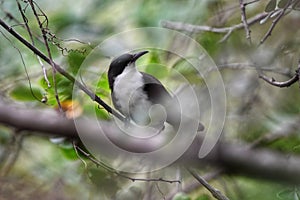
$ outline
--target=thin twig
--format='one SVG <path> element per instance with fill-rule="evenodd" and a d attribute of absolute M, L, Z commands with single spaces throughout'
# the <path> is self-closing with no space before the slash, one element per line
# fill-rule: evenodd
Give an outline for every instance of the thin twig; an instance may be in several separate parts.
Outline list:
<path fill-rule="evenodd" d="M 254 148 L 258 147 L 263 144 L 268 144 L 273 143 L 273 142 L 286 137 L 292 134 L 285 134 L 287 133 L 282 134 L 278 134 L 268 133 L 267 134 L 262 136 L 263 137 L 260 137 L 253 142 L 249 145 L 249 148 Z"/>
<path fill-rule="evenodd" d="M 166 196 L 166 200 L 172 200 L 177 193 L 179 192 L 190 193 L 198 189 L 202 186 L 203 187 L 201 183 L 200 185 L 198 181 L 193 181 L 187 180 L 189 181 L 184 182 L 182 190 L 178 191 L 178 189 L 174 189 Z M 206 174 L 203 175 L 203 178 L 207 181 L 209 181 L 216 178 L 221 175 L 224 171 L 225 170 L 219 169 L 213 172 L 210 172 Z"/>
<path fill-rule="evenodd" d="M 223 64 L 218 64 L 217 67 L 218 70 L 228 69 L 237 70 L 252 70 L 267 71 L 283 75 L 289 77 L 292 75 L 290 69 L 284 68 L 277 68 L 266 66 L 258 66 L 252 63 L 225 63 Z M 212 71 L 217 70 L 213 68 L 208 70 L 210 71 L 208 72 Z"/>
<path fill-rule="evenodd" d="M 23 25 L 17 18 L 13 16 L 13 14 L 7 11 L 1 6 L 0 7 L 1 11 L 6 14 L 5 18 L 9 18 L 8 19 L 13 21 L 17 24 L 23 26 Z"/>
<path fill-rule="evenodd" d="M 29 3 L 33 12 L 34 16 L 35 16 L 38 23 L 40 29 L 42 33 L 42 35 L 44 42 L 48 55 L 49 61 L 50 59 L 50 64 L 52 68 L 52 72 L 53 83 L 55 95 L 56 100 L 60 112 L 63 113 L 63 110 L 60 101 L 57 89 L 56 78 L 56 69 L 55 69 L 51 53 L 47 38 L 47 32 L 43 26 L 43 23 L 40 21 L 39 16 L 41 16 L 45 17 L 46 27 L 47 29 L 48 25 L 48 19 L 44 12 L 38 7 L 41 13 L 43 14 L 38 14 L 35 8 L 35 4 L 33 0 L 29 0 Z"/>
<path fill-rule="evenodd" d="M 50 88 L 51 86 L 51 84 L 49 80 L 48 79 L 47 74 L 47 70 L 44 64 L 39 56 L 37 56 L 38 62 L 40 63 L 43 73 L 44 78 L 47 84 L 47 87 Z"/>
<path fill-rule="evenodd" d="M 263 144 L 269 144 L 274 142 L 280 139 L 288 137 L 292 135 L 297 135 L 298 133 L 300 122 L 300 117 L 295 117 L 295 118 L 287 120 L 282 121 L 282 120 L 276 122 L 277 126 L 277 128 L 273 131 L 265 134 L 260 137 L 252 142 L 249 146 L 249 148 L 254 148 L 259 146 Z"/>
<path fill-rule="evenodd" d="M 21 149 L 22 149 L 23 141 L 25 135 L 23 134 L 18 134 L 19 130 L 15 130 L 14 139 L 12 142 L 13 143 L 8 145 L 13 145 L 13 153 L 9 152 L 10 154 L 8 158 L 9 158 L 4 168 L 2 169 L 1 174 L 2 175 L 6 176 L 11 170 L 13 166 L 16 162 L 19 156 Z M 10 146 L 9 148 L 11 148 Z"/>
<path fill-rule="evenodd" d="M 57 71 L 71 82 L 76 85 L 79 89 L 86 93 L 92 100 L 96 102 L 100 105 L 108 112 L 112 114 L 122 121 L 125 121 L 125 118 L 116 111 L 113 109 L 108 105 L 98 96 L 91 91 L 82 84 L 66 71 L 59 65 L 52 61 L 42 52 L 30 43 L 25 39 L 11 27 L 5 23 L 1 18 L 0 21 L 0 25 L 13 36 L 27 47 L 34 53 L 37 55 L 46 62 L 51 65 L 51 62 Z"/>
<path fill-rule="evenodd" d="M 241 12 L 241 20 L 244 25 L 244 28 L 246 33 L 246 37 L 248 40 L 251 45 L 251 32 L 249 28 L 249 26 L 247 22 L 246 15 L 245 2 L 244 4 L 243 0 L 239 0 Z"/>
<path fill-rule="evenodd" d="M 278 87 L 282 88 L 283 87 L 288 87 L 290 86 L 299 80 L 299 78 L 298 74 L 296 74 L 290 79 L 286 81 L 280 82 L 275 80 L 273 77 L 271 78 L 268 77 L 263 74 L 259 74 L 259 78 L 263 79 L 263 80 L 272 85 Z"/>
<path fill-rule="evenodd" d="M 1 30 L 0 32 L 5 39 L 10 42 L 10 44 L 14 47 L 12 48 L 16 49 L 20 57 L 22 64 L 23 65 L 26 76 L 26 80 L 27 79 L 31 94 L 36 100 L 40 101 L 40 100 L 35 94 L 32 89 L 32 85 L 31 80 L 29 76 L 29 74 L 27 70 L 27 69 L 23 56 L 21 52 L 13 43 Z"/>
<path fill-rule="evenodd" d="M 273 78 L 270 78 L 261 73 L 260 75 L 259 73 L 259 78 L 263 79 L 265 81 L 270 84 L 274 86 L 281 87 L 281 88 L 284 87 L 288 87 L 295 83 L 295 82 L 299 81 L 300 77 L 300 58 L 298 62 L 298 67 L 294 75 L 293 76 L 293 77 L 286 81 L 281 82 L 277 81 L 272 77 Z"/>
<path fill-rule="evenodd" d="M 197 180 L 199 181 L 199 183 L 203 185 L 216 199 L 221 200 L 229 200 L 228 198 L 217 189 L 213 187 L 204 179 L 194 170 L 189 168 L 187 168 L 187 169 L 192 176 Z"/>
<path fill-rule="evenodd" d="M 158 182 L 156 182 L 155 185 L 158 191 L 161 196 L 162 199 L 165 200 L 166 200 L 166 198 L 163 192 L 159 187 Z"/>
<path fill-rule="evenodd" d="M 11 26 L 11 27 L 20 26 L 25 29 L 26 29 L 25 24 L 20 22 L 17 18 L 13 16 L 13 14 L 5 10 L 0 6 L 0 7 L 2 11 L 3 12 L 7 15 L 6 16 L 4 19 L 7 17 L 8 18 L 16 23 L 16 24 Z M 43 40 L 38 36 L 34 33 L 31 34 L 38 40 L 38 41 L 43 43 Z M 24 10 L 21 12 L 24 12 L 25 9 L 21 9 Z"/>
<path fill-rule="evenodd" d="M 22 17 L 24 24 L 24 26 L 28 33 L 31 41 L 32 41 L 33 46 L 34 44 L 34 42 L 32 34 L 30 29 L 28 25 L 28 20 L 23 11 L 20 3 L 19 0 L 16 0 L 18 8 L 19 11 Z"/>
<path fill-rule="evenodd" d="M 96 159 L 90 154 L 86 152 L 74 143 L 73 142 L 73 146 L 78 155 L 79 155 L 78 152 L 82 153 L 82 154 L 97 166 L 100 166 L 108 171 L 117 175 L 123 178 L 124 178 L 128 179 L 134 182 L 136 181 L 153 182 L 158 182 L 175 183 L 181 183 L 181 181 L 179 180 L 169 180 L 162 178 L 134 178 L 127 175 L 123 174 L 108 166 L 104 163 Z M 82 160 L 82 159 L 83 158 L 79 159 Z M 85 161 L 84 164 L 86 164 Z"/>
<path fill-rule="evenodd" d="M 177 168 L 176 171 L 176 179 L 181 180 L 182 180 L 182 177 L 181 170 L 178 166 Z M 178 183 L 177 186 L 177 192 L 183 191 L 182 190 L 182 184 Z"/>
<path fill-rule="evenodd" d="M 20 3 L 19 0 L 16 1 L 18 6 L 19 11 L 21 14 L 24 24 L 25 28 L 27 31 L 29 35 L 32 45 L 35 46 L 35 44 L 32 33 L 28 25 L 28 20 L 25 15 L 23 11 Z M 47 76 L 47 72 L 45 67 L 42 61 L 38 55 L 37 58 L 42 68 L 45 81 L 46 81 L 48 87 L 49 87 L 50 89 L 51 85 L 49 81 Z"/>
<path fill-rule="evenodd" d="M 84 42 L 74 38 L 68 39 L 63 39 L 59 38 L 54 34 L 49 31 L 49 29 L 45 28 L 44 29 L 47 33 L 47 40 L 51 43 L 56 46 L 59 51 L 61 51 L 62 55 L 66 55 L 66 53 L 75 52 L 81 53 L 85 53 L 86 51 L 86 49 L 80 50 L 82 49 L 69 49 L 61 45 L 60 42 L 75 42 L 89 46 L 92 50 L 92 45 L 88 42 Z M 6 17 L 16 22 L 16 25 L 12 25 L 11 27 L 17 26 L 21 26 L 26 29 L 26 23 L 21 23 L 17 18 L 13 16 L 13 14 L 5 10 L 0 6 L 0 8 L 6 15 Z M 32 32 L 31 33 L 33 37 L 34 35 L 34 38 L 43 44 L 44 44 L 44 41 L 36 34 Z M 22 9 L 22 13 L 24 13 L 24 10 L 26 9 Z M 52 86 L 50 85 L 47 83 L 50 88 Z M 40 60 L 39 58 L 39 64 L 40 62 L 41 58 Z M 15 0 L 18 1 L 20 0 Z"/>
<path fill-rule="evenodd" d="M 82 54 L 86 53 L 87 49 L 69 49 L 66 47 L 62 46 L 61 42 L 75 42 L 86 45 L 90 48 L 92 49 L 92 47 L 90 43 L 79 41 L 81 40 L 75 39 L 64 39 L 58 38 L 55 34 L 51 33 L 49 29 L 47 29 L 48 41 L 50 42 L 57 47 L 57 48 L 61 53 L 64 57 L 65 56 L 69 54 L 67 53 L 74 52 Z"/>
<path fill-rule="evenodd" d="M 245 2 L 244 4 L 245 6 L 249 5 L 253 3 L 255 3 L 261 0 L 251 0 L 253 1 Z"/>
<path fill-rule="evenodd" d="M 260 45 L 264 43 L 265 42 L 267 38 L 271 36 L 272 32 L 276 25 L 283 16 L 284 16 L 285 12 L 290 5 L 291 1 L 292 0 L 289 0 L 289 1 L 286 5 L 280 12 L 277 17 L 273 20 L 271 25 L 266 33 L 262 39 L 261 38 Z"/>
<path fill-rule="evenodd" d="M 0 158 L 0 164 L 1 162 L 0 169 L 0 176 L 2 176 L 4 174 L 3 169 L 6 165 L 5 164 L 9 158 L 9 157 L 13 150 L 14 144 L 16 143 L 16 139 L 15 130 L 13 130 L 13 132 L 10 137 L 8 142 L 4 145 L 2 145 L 3 150 L 1 151 Z"/>
<path fill-rule="evenodd" d="M 219 43 L 222 43 L 228 39 L 233 31 L 233 29 L 230 30 L 225 34 L 221 40 L 219 40 Z"/>
<path fill-rule="evenodd" d="M 191 33 L 197 33 L 205 31 L 209 32 L 220 33 L 227 33 L 225 40 L 234 30 L 245 28 L 244 27 L 244 23 L 240 23 L 229 27 L 220 27 L 222 28 L 217 27 L 205 26 L 200 26 L 186 23 L 178 22 L 174 22 L 166 20 L 162 20 L 164 21 L 161 21 L 161 25 L 165 28 L 167 28 L 175 30 L 185 31 Z M 261 13 L 251 18 L 247 21 L 248 26 L 252 25 L 257 22 L 264 18 L 269 14 L 267 13 Z"/>
<path fill-rule="evenodd" d="M 84 165 L 84 169 L 87 169 L 87 165 L 88 166 L 86 162 L 80 155 L 78 151 L 78 146 L 76 144 L 75 140 L 73 140 L 72 145 L 73 145 L 73 149 L 74 149 L 77 156 Z"/>
<path fill-rule="evenodd" d="M 300 0 L 295 0 L 293 3 L 292 9 L 300 11 L 299 10 L 299 8 L 300 8 L 298 4 L 300 3 Z"/>

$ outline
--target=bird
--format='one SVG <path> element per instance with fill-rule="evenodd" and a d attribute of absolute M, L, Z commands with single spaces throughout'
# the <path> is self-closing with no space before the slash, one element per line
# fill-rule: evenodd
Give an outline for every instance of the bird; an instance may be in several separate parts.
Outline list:
<path fill-rule="evenodd" d="M 180 112 L 176 108 L 180 107 L 177 99 L 173 97 L 158 79 L 147 73 L 138 71 L 136 65 L 136 61 L 142 56 L 148 53 L 150 51 L 141 51 L 136 53 L 125 53 L 113 59 L 110 64 L 108 71 L 108 79 L 112 102 L 115 108 L 126 117 L 127 120 L 131 120 L 140 125 L 147 125 L 152 126 L 158 129 L 164 128 L 164 121 L 171 125 L 174 129 L 178 129 L 181 119 Z M 199 121 L 198 131 L 204 131 L 204 126 Z M 153 118 L 160 118 L 157 121 Z"/>

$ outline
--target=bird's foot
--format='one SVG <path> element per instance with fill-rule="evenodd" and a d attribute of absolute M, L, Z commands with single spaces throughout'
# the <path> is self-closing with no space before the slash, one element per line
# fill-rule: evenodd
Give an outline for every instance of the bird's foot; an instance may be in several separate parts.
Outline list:
<path fill-rule="evenodd" d="M 123 122 L 124 122 L 124 128 L 128 129 L 131 123 L 130 120 L 129 116 L 128 118 L 127 116 Z"/>
<path fill-rule="evenodd" d="M 162 125 L 159 129 L 158 127 L 157 130 L 156 135 L 160 134 L 163 130 L 164 132 L 165 126 L 166 125 Z"/>

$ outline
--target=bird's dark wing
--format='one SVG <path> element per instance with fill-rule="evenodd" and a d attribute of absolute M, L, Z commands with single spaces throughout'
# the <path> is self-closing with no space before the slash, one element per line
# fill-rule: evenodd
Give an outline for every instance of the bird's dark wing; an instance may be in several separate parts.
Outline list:
<path fill-rule="evenodd" d="M 172 97 L 168 91 L 166 89 L 161 83 L 160 81 L 151 75 L 141 72 L 143 75 L 145 83 L 145 85 L 143 89 L 148 93 L 148 99 L 154 104 L 160 104 L 164 106 L 167 112 L 167 122 L 171 124 L 176 130 L 180 124 L 181 120 L 181 114 L 180 110 L 181 108 L 177 98 L 176 97 Z M 204 130 L 204 126 L 203 124 L 199 122 L 198 129 L 198 131 L 202 131 Z"/>
<path fill-rule="evenodd" d="M 169 93 L 159 80 L 154 77 L 154 76 L 141 72 L 143 76 L 145 83 L 143 90 L 148 94 L 148 100 L 152 102 L 154 104 L 160 104 L 164 106 L 166 106 L 172 99 L 171 95 Z"/>
<path fill-rule="evenodd" d="M 176 98 L 173 98 L 166 89 L 161 83 L 161 82 L 151 75 L 144 73 L 142 73 L 144 78 L 145 84 L 144 88 L 143 88 L 148 94 L 148 99 L 154 104 L 159 104 L 165 107 L 167 113 L 167 117 L 166 121 L 172 125 L 175 129 L 177 129 L 180 123 L 181 116 L 179 110 L 179 104 Z"/>

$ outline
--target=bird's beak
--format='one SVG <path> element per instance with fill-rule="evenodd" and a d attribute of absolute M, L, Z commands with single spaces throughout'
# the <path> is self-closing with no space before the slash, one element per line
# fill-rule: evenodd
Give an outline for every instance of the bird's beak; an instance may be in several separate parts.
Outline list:
<path fill-rule="evenodd" d="M 132 62 L 134 62 L 139 58 L 145 54 L 149 52 L 150 51 L 142 51 L 140 52 L 139 52 L 135 54 L 133 54 L 133 57 Z"/>

